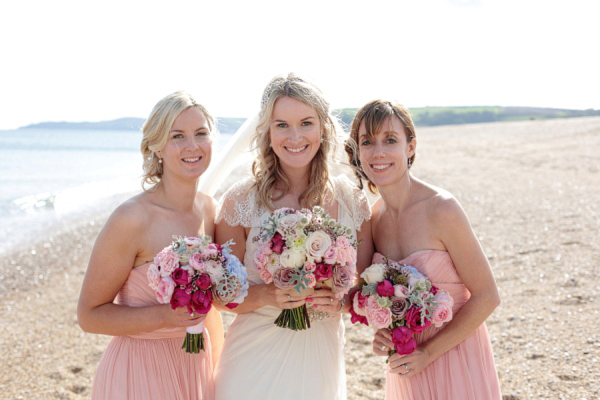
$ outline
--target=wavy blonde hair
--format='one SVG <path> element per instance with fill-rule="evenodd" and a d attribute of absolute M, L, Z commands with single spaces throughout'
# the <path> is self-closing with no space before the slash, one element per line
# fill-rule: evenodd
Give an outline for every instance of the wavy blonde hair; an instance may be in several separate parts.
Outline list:
<path fill-rule="evenodd" d="M 174 122 L 180 113 L 191 107 L 197 107 L 206 119 L 209 126 L 210 135 L 216 134 L 216 124 L 214 119 L 202 105 L 196 102 L 190 94 L 184 91 L 178 91 L 168 95 L 162 99 L 156 104 L 142 127 L 143 137 L 140 147 L 143 157 L 143 167 L 142 188 L 146 191 L 152 191 L 161 180 L 162 176 L 162 165 L 155 153 L 163 149 L 169 137 L 169 133 Z M 145 185 L 151 185 L 149 189 Z"/>
<path fill-rule="evenodd" d="M 359 148 L 358 143 L 359 127 L 364 119 L 367 138 L 372 141 L 374 136 L 381 129 L 386 118 L 396 116 L 400 121 L 404 129 L 408 144 L 416 137 L 416 129 L 408 108 L 395 101 L 373 100 L 358 110 L 352 122 L 350 134 L 345 143 L 345 150 L 359 182 L 360 189 L 363 189 L 363 180 L 367 181 L 369 189 L 373 194 L 377 194 L 378 190 L 375 184 L 369 180 L 362 168 L 359 157 Z M 411 166 L 414 161 L 416 153 L 409 158 Z"/>
<path fill-rule="evenodd" d="M 278 158 L 271 146 L 269 130 L 275 103 L 280 97 L 287 96 L 303 102 L 314 109 L 318 115 L 321 126 L 322 141 L 319 148 L 310 165 L 309 185 L 301 195 L 299 200 L 306 207 L 311 208 L 316 205 L 323 205 L 326 195 L 333 192 L 333 187 L 329 178 L 329 170 L 327 161 L 335 151 L 337 143 L 337 135 L 334 120 L 330 113 L 329 106 L 322 93 L 316 86 L 291 73 L 287 77 L 279 76 L 273 78 L 267 86 L 263 94 L 257 129 L 252 140 L 253 147 L 258 150 L 258 155 L 252 166 L 252 171 L 260 202 L 270 210 L 273 210 L 272 200 L 278 200 L 287 194 L 291 188 L 290 183 L 283 171 Z M 281 195 L 274 197 L 274 190 L 278 183 L 283 184 L 283 190 Z"/>

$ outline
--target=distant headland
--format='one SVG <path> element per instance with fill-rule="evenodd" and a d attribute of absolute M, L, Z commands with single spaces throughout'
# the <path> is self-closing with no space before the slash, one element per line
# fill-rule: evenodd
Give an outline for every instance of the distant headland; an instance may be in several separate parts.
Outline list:
<path fill-rule="evenodd" d="M 529 107 L 469 106 L 463 107 L 432 107 L 410 108 L 416 126 L 432 126 L 504 121 L 509 121 L 592 116 L 600 116 L 600 110 L 589 109 L 581 110 Z M 131 117 L 99 122 L 44 122 L 25 126 L 18 129 L 59 129 L 96 130 L 127 130 L 140 131 L 145 119 Z M 218 118 L 218 127 L 220 132 L 224 134 L 233 134 L 243 123 L 246 118 Z M 337 109 L 333 111 L 345 124 L 350 125 L 352 120 L 358 109 L 354 108 Z"/>

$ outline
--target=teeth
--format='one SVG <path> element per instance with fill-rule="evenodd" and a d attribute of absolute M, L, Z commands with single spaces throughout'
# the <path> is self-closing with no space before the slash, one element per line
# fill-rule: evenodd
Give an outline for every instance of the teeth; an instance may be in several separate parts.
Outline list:
<path fill-rule="evenodd" d="M 200 158 L 201 157 L 197 157 L 195 158 L 184 158 L 183 161 L 186 162 L 197 162 Z"/>
<path fill-rule="evenodd" d="M 387 164 L 385 165 L 373 165 L 372 168 L 376 170 L 382 170 L 389 167 L 392 164 Z"/>
<path fill-rule="evenodd" d="M 294 148 L 286 147 L 287 150 L 293 153 L 297 153 L 302 151 L 307 148 L 308 145 L 306 145 L 302 147 Z"/>

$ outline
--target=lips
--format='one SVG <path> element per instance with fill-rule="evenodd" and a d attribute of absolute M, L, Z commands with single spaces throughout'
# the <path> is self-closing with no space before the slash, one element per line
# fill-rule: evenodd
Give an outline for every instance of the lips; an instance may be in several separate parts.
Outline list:
<path fill-rule="evenodd" d="M 386 170 L 392 166 L 391 162 L 386 164 L 371 164 L 370 167 L 375 171 L 382 171 Z"/>
<path fill-rule="evenodd" d="M 183 162 L 191 164 L 195 163 L 201 160 L 202 157 L 198 156 L 199 157 L 187 157 L 182 159 Z"/>
<path fill-rule="evenodd" d="M 308 148 L 308 144 L 303 146 L 297 147 L 285 147 L 286 150 L 291 153 L 300 153 L 306 149 Z"/>

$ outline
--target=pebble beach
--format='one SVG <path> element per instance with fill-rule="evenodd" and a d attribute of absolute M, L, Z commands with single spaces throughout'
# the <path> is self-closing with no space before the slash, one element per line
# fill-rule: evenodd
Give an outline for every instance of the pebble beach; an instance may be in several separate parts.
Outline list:
<path fill-rule="evenodd" d="M 412 172 L 414 176 L 450 191 L 463 206 L 492 266 L 503 302 L 487 320 L 504 399 L 600 399 L 600 309 L 596 302 L 599 298 L 600 266 L 600 117 L 491 123 L 417 128 L 417 155 Z M 111 211 L 127 197 L 121 195 L 76 221 L 60 224 L 50 231 L 32 238 L 26 243 L 0 254 L 0 399 L 89 399 L 95 370 L 111 337 L 84 333 L 78 326 L 76 308 L 80 287 L 95 238 Z M 348 399 L 383 399 L 385 384 L 385 360 L 371 353 L 372 329 L 351 324 L 345 315 Z M 231 314 L 223 313 L 226 326 L 233 319 Z"/>

